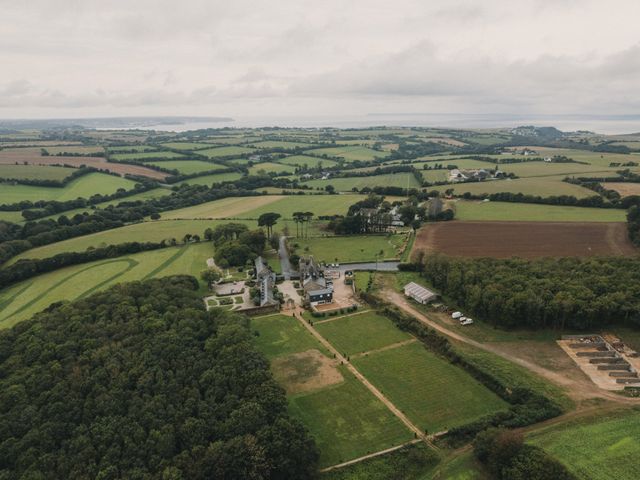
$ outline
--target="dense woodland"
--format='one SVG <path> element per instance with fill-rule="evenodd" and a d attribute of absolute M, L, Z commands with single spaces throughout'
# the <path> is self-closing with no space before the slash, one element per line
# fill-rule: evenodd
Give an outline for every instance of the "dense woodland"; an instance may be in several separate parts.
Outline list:
<path fill-rule="evenodd" d="M 640 326 L 640 264 L 637 259 L 624 257 L 540 259 L 536 260 L 483 258 L 479 259 L 452 258 L 441 255 L 430 255 L 423 258 L 417 267 L 428 281 L 452 301 L 476 315 L 501 327 L 590 329 L 614 324 Z"/>
<path fill-rule="evenodd" d="M 254 349 L 246 318 L 218 310 L 207 314 L 197 292 L 197 280 L 183 276 L 120 285 L 77 302 L 54 305 L 34 318 L 0 334 L 0 479 L 115 479 L 293 479 L 314 477 L 318 455 L 314 443 L 302 426 L 288 416 L 284 391 L 273 381 L 266 359 Z"/>

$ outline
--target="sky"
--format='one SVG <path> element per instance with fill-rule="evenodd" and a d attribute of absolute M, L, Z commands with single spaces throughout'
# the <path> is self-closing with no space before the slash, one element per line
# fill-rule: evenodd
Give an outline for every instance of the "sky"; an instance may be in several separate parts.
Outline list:
<path fill-rule="evenodd" d="M 0 0 L 0 118 L 54 118 L 147 115 L 260 116 L 433 113 L 587 114 L 610 115 L 640 113 L 640 3 L 636 0 L 599 1 L 581 0 L 485 0 L 481 1 L 345 0 L 279 0 L 275 1 L 161 0 Z"/>

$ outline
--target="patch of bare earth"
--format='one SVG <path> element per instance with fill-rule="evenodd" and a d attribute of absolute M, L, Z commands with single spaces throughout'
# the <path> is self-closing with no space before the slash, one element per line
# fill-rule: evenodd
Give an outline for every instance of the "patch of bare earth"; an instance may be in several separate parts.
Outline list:
<path fill-rule="evenodd" d="M 168 175 L 142 166 L 108 162 L 104 157 L 60 156 L 54 155 L 42 156 L 39 148 L 16 148 L 14 149 L 6 149 L 0 150 L 0 164 L 20 164 L 43 165 L 67 165 L 78 168 L 83 165 L 116 173 L 122 175 L 128 174 L 147 177 L 162 180 Z"/>
<path fill-rule="evenodd" d="M 326 356 L 316 349 L 306 351 L 274 359 L 271 363 L 271 367 L 276 381 L 285 388 L 288 394 L 295 394 L 319 389 L 328 386 L 343 382 L 343 376 L 337 368 L 337 360 L 331 359 Z"/>
<path fill-rule="evenodd" d="M 509 258 L 515 256 L 526 258 L 574 256 L 621 255 L 633 255 L 639 252 L 629 241 L 625 223 L 618 223 L 506 222 L 441 222 L 427 225 L 418 232 L 412 251 L 412 257 L 420 250 L 429 253 L 438 252 L 453 256 Z"/>

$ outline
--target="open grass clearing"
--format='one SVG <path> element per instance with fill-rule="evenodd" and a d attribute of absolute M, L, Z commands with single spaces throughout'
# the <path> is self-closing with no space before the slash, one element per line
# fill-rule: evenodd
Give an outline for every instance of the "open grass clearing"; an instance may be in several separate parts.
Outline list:
<path fill-rule="evenodd" d="M 353 363 L 359 370 L 418 426 L 430 433 L 434 433 L 472 422 L 482 417 L 507 408 L 509 405 L 464 371 L 425 349 L 421 343 L 413 343 L 401 347 L 381 351 L 354 359 Z"/>
<path fill-rule="evenodd" d="M 178 161 L 168 161 L 148 162 L 148 164 L 170 170 L 178 170 L 179 173 L 187 175 L 207 171 L 218 170 L 226 168 L 224 165 L 208 162 L 197 160 L 182 160 Z"/>
<path fill-rule="evenodd" d="M 315 328 L 322 335 L 340 352 L 349 356 L 377 349 L 412 339 L 411 335 L 401 331 L 387 318 L 372 311 L 352 314 L 329 321 L 314 324 Z"/>
<path fill-rule="evenodd" d="M 0 291 L 0 328 L 8 328 L 42 310 L 53 303 L 65 300 L 75 300 L 118 283 L 162 276 L 179 273 L 199 276 L 199 272 L 206 268 L 206 259 L 213 255 L 213 246 L 208 242 L 135 254 L 68 267 L 34 277 Z"/>
<path fill-rule="evenodd" d="M 45 180 L 63 181 L 67 177 L 74 173 L 74 169 L 70 168 L 51 166 L 23 165 L 15 165 L 0 164 L 0 178 L 11 179 Z"/>
<path fill-rule="evenodd" d="M 505 202 L 488 202 L 459 200 L 454 203 L 456 212 L 456 219 L 467 221 L 529 221 L 564 222 L 626 222 L 626 211 L 619 209 L 589 208 L 583 207 L 561 206 Z"/>
<path fill-rule="evenodd" d="M 357 177 L 352 177 L 330 178 L 326 180 L 318 179 L 304 182 L 304 184 L 314 188 L 324 189 L 329 185 L 333 186 L 337 191 L 349 192 L 354 188 L 360 190 L 366 187 L 372 188 L 377 186 L 386 187 L 417 188 L 421 186 L 413 174 L 409 172 L 402 172 L 404 173 L 387 174 Z"/>

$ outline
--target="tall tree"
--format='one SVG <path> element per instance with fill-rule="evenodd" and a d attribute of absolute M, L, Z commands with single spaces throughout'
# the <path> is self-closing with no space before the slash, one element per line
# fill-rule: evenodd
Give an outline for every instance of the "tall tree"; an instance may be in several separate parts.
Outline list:
<path fill-rule="evenodd" d="M 273 227 L 277 222 L 277 220 L 282 216 L 278 213 L 273 212 L 269 212 L 261 215 L 258 219 L 258 226 L 262 227 L 264 225 L 267 229 L 267 236 L 271 236 L 273 232 Z"/>

